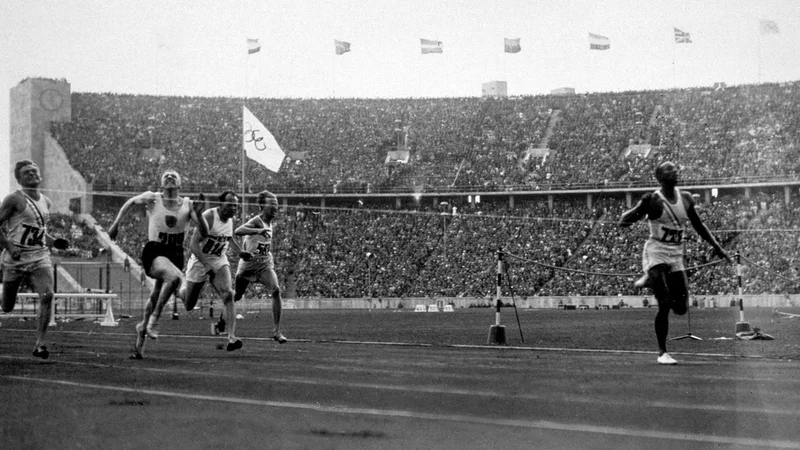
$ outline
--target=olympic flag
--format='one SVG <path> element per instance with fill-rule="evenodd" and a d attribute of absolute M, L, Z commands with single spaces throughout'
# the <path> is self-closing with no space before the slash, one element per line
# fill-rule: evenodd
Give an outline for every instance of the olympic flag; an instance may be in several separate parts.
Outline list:
<path fill-rule="evenodd" d="M 243 106 L 242 126 L 243 132 L 243 145 L 246 156 L 264 166 L 268 169 L 274 172 L 278 172 L 285 157 L 285 154 L 270 131 L 253 115 L 246 106 Z"/>

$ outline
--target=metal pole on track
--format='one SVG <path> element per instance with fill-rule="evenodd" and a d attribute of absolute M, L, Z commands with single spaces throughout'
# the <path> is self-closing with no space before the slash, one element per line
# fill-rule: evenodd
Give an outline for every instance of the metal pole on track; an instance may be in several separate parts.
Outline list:
<path fill-rule="evenodd" d="M 512 301 L 512 305 L 514 309 L 515 314 L 521 341 L 524 344 L 524 338 L 520 320 L 515 299 L 514 291 L 511 283 L 510 270 L 509 266 L 506 262 L 503 269 L 506 274 L 506 282 L 508 286 Z"/>
<path fill-rule="evenodd" d="M 736 258 L 737 289 L 739 308 L 739 322 L 736 323 L 735 328 L 735 337 L 744 340 L 773 340 L 774 338 L 770 335 L 763 333 L 757 328 L 753 328 L 749 322 L 745 321 L 743 306 L 743 294 L 741 268 L 741 254 L 736 252 Z"/>
<path fill-rule="evenodd" d="M 496 305 L 495 324 L 490 327 L 488 339 L 488 344 L 505 345 L 506 341 L 505 327 L 501 325 L 500 310 L 502 303 L 501 299 L 502 295 L 502 291 L 501 287 L 502 281 L 503 262 L 504 254 L 502 248 L 499 248 L 497 254 L 496 287 Z"/>

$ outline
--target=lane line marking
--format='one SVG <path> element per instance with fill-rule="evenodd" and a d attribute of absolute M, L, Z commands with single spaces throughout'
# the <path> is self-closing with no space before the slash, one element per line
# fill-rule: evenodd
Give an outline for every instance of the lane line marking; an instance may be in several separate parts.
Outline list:
<path fill-rule="evenodd" d="M 732 408 L 725 405 L 686 403 L 659 400 L 651 401 L 617 399 L 568 395 L 557 398 L 527 393 L 506 394 L 494 391 L 446 388 L 438 387 L 390 385 L 373 383 L 359 383 L 299 377 L 290 378 L 286 377 L 238 376 L 230 373 L 213 372 L 205 371 L 201 372 L 181 369 L 126 366 L 75 361 L 58 361 L 58 363 L 77 366 L 107 368 L 122 370 L 136 370 L 146 372 L 195 376 L 207 376 L 231 380 L 238 379 L 273 383 L 298 384 L 312 386 L 345 387 L 420 394 L 433 394 L 482 397 L 500 400 L 511 400 L 520 399 L 556 403 L 596 404 L 600 402 L 606 405 L 638 407 L 652 407 L 682 410 L 726 412 L 737 414 L 750 414 L 800 416 L 800 409 L 765 408 L 737 405 Z M 30 358 L 0 356 L 0 359 L 12 359 L 30 361 Z"/>
<path fill-rule="evenodd" d="M 192 394 L 148 389 L 140 389 L 117 386 L 13 376 L 3 376 L 3 378 L 27 382 L 34 382 L 89 389 L 112 391 L 193 400 L 220 402 L 242 405 L 308 410 L 323 413 L 328 413 L 428 420 L 534 429 L 607 434 L 619 436 L 732 445 L 747 447 L 767 447 L 793 449 L 800 449 L 800 442 L 754 438 L 710 435 L 706 434 L 671 432 L 579 424 L 572 424 L 540 420 L 529 421 L 525 420 L 501 419 L 461 415 L 449 415 L 390 409 L 360 408 L 337 406 L 326 406 L 309 403 L 257 400 L 232 397 Z"/>
<path fill-rule="evenodd" d="M 363 341 L 328 339 L 315 340 L 311 339 L 293 339 L 288 339 L 289 343 L 302 343 L 387 346 L 435 348 L 447 348 L 485 350 L 500 350 L 585 353 L 657 355 L 657 351 L 651 350 L 601 349 L 553 347 L 504 346 L 494 345 L 464 344 L 441 344 L 383 341 Z M 681 352 L 669 352 L 674 355 L 731 359 L 752 359 L 784 361 L 781 357 L 769 357 L 761 355 L 742 355 L 719 353 Z M 223 335 L 217 336 L 176 334 L 167 334 L 161 333 L 158 338 L 201 339 L 224 339 Z M 134 336 L 134 333 L 70 331 L 54 331 L 53 333 L 113 336 Z M 273 337 L 239 337 L 244 341 L 262 341 L 267 342 L 272 341 Z M 29 330 L 0 328 L 0 331 L 17 331 L 33 333 L 36 330 Z"/>

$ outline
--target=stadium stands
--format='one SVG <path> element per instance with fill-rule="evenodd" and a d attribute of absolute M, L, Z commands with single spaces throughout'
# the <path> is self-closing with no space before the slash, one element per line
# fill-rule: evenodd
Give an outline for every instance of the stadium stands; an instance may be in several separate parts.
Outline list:
<path fill-rule="evenodd" d="M 683 184 L 704 182 L 724 184 L 778 182 L 778 187 L 757 184 L 749 199 L 734 191 L 698 205 L 705 220 L 726 248 L 793 280 L 798 275 L 797 194 L 786 207 L 781 182 L 797 181 L 800 162 L 798 140 L 800 84 L 789 83 L 734 87 L 716 91 L 705 89 L 492 99 L 250 99 L 248 106 L 298 160 L 287 160 L 277 175 L 251 163 L 247 164 L 248 193 L 267 187 L 279 193 L 386 192 L 472 192 L 652 186 L 653 167 L 666 158 L 680 162 Z M 281 281 L 298 296 L 349 297 L 492 296 L 495 251 L 502 246 L 507 252 L 550 265 L 591 272 L 638 273 L 645 226 L 623 231 L 615 225 L 626 201 L 618 196 L 600 197 L 590 211 L 583 196 L 556 195 L 551 211 L 543 197 L 519 196 L 512 209 L 500 196 L 475 205 L 454 194 L 460 215 L 410 204 L 401 208 L 366 195 L 364 208 L 322 209 L 293 200 L 281 216 L 273 245 Z M 116 193 L 151 189 L 161 170 L 174 166 L 184 175 L 185 191 L 217 192 L 238 186 L 241 171 L 240 124 L 241 99 L 73 94 L 73 122 L 52 124 L 52 130 L 74 167 L 94 182 L 94 191 Z M 517 295 L 636 295 L 629 278 L 565 272 L 514 262 L 510 274 Z M 693 273 L 692 292 L 713 295 L 735 291 L 735 277 L 730 266 L 713 266 Z M 746 267 L 747 293 L 798 293 L 799 286 L 755 267 Z M 143 214 L 124 224 L 118 243 L 137 259 L 144 237 Z M 409 165 L 385 166 L 386 152 L 394 148 L 397 122 L 408 128 Z M 692 237 L 687 246 L 688 267 L 711 261 L 708 246 Z M 119 205 L 99 201 L 93 214 L 100 225 L 109 226 Z M 651 153 L 625 155 L 630 144 L 649 144 Z M 547 156 L 525 157 L 528 149 L 548 147 Z"/>
<path fill-rule="evenodd" d="M 685 180 L 741 181 L 797 178 L 800 163 L 797 131 L 800 115 L 794 106 L 800 99 L 799 83 L 731 87 L 720 91 L 699 89 L 562 96 L 539 96 L 504 99 L 457 98 L 449 99 L 251 99 L 246 102 L 286 150 L 303 158 L 286 161 L 279 174 L 272 175 L 256 164 L 247 164 L 248 190 L 258 190 L 259 180 L 268 179 L 283 192 L 406 192 L 425 190 L 527 189 L 622 186 L 651 181 L 652 168 L 663 158 L 681 161 Z M 167 167 L 179 167 L 190 187 L 207 191 L 238 186 L 241 171 L 240 130 L 241 99 L 145 96 L 73 93 L 73 122 L 52 124 L 52 132 L 67 153 L 73 166 L 95 184 L 95 191 L 142 190 L 152 184 L 154 174 Z M 396 120 L 408 128 L 407 147 L 412 156 L 409 164 L 398 168 L 384 165 L 386 152 L 394 147 Z M 548 120 L 558 110 L 559 117 L 546 144 L 552 151 L 545 160 L 523 160 L 526 150 L 542 143 Z M 622 155 L 630 143 L 650 143 L 654 149 L 650 158 Z"/>

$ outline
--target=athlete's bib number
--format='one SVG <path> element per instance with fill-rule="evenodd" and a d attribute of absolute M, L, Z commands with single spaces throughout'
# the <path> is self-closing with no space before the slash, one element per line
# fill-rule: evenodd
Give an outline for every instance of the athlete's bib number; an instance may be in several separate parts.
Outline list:
<path fill-rule="evenodd" d="M 20 239 L 19 245 L 24 246 L 45 246 L 44 242 L 45 230 L 25 224 L 22 224 L 24 231 Z"/>
<path fill-rule="evenodd" d="M 664 243 L 680 244 L 682 242 L 682 238 L 683 230 L 678 229 L 662 228 L 663 235 L 660 240 Z"/>
<path fill-rule="evenodd" d="M 268 254 L 270 245 L 268 243 L 260 242 L 262 243 L 258 243 L 255 253 L 259 255 L 266 255 Z"/>
<path fill-rule="evenodd" d="M 171 233 L 159 232 L 158 238 L 160 243 L 170 246 L 182 246 L 184 239 L 184 233 Z"/>
<path fill-rule="evenodd" d="M 202 248 L 202 253 L 215 256 L 221 256 L 224 249 L 227 243 L 231 238 L 229 237 L 214 237 L 210 236 Z"/>

